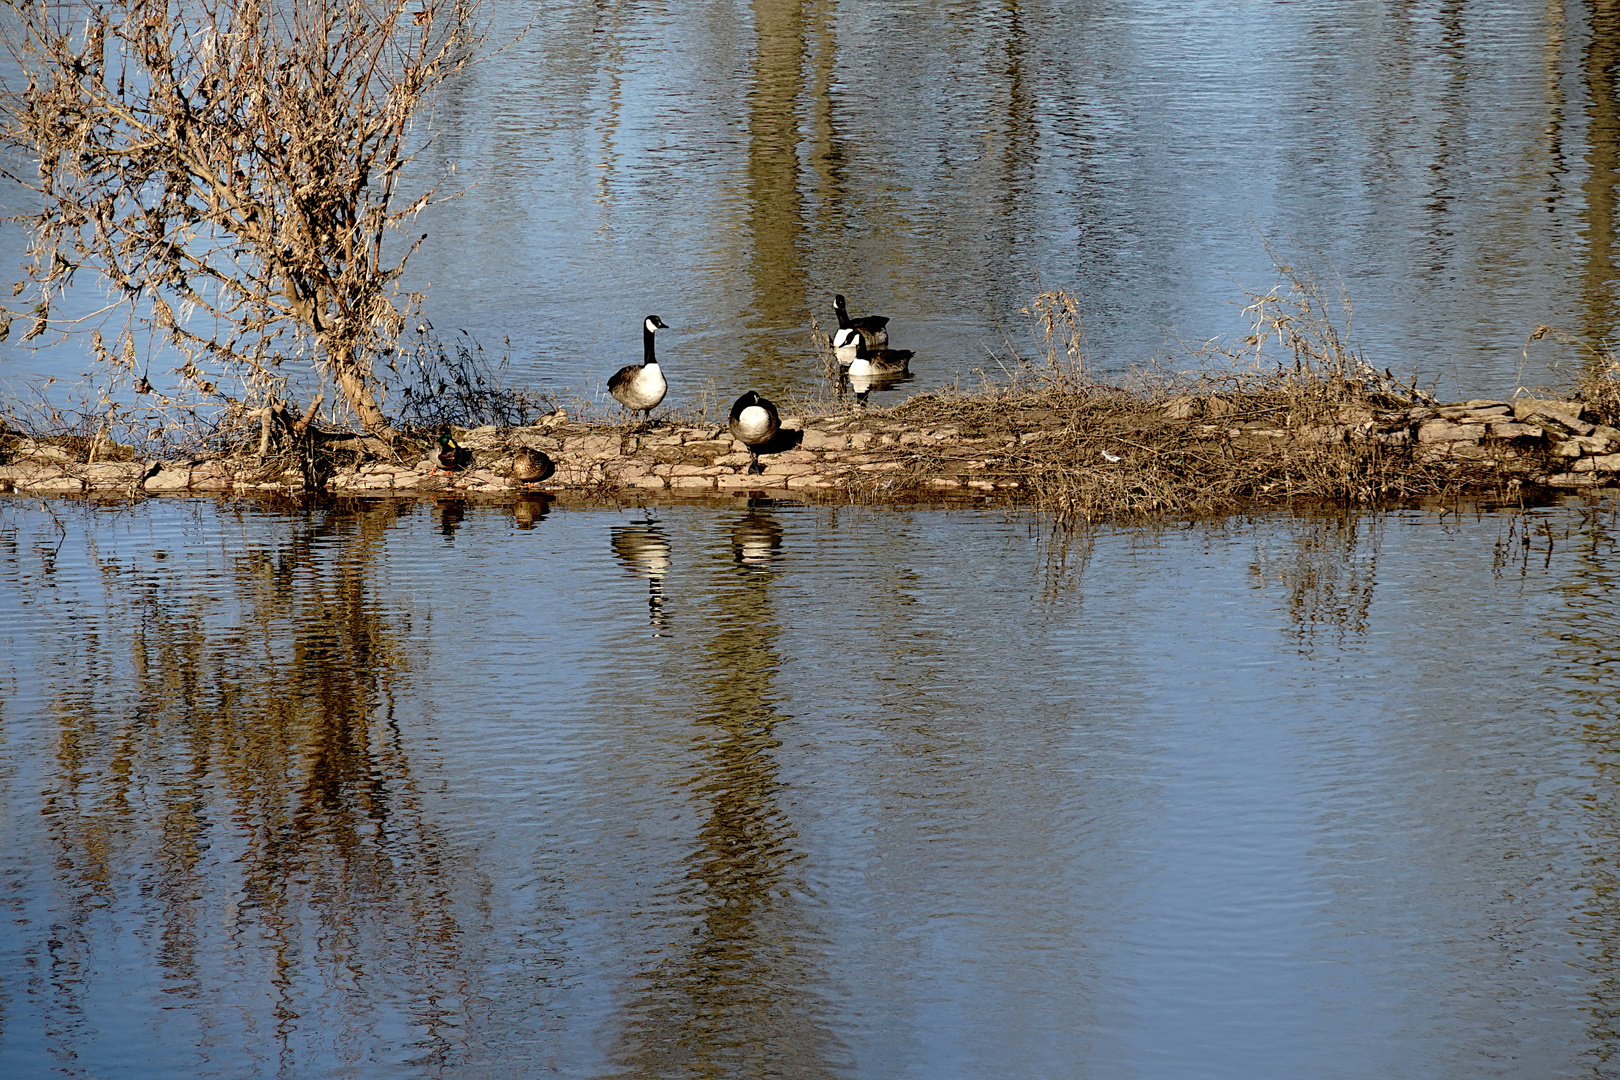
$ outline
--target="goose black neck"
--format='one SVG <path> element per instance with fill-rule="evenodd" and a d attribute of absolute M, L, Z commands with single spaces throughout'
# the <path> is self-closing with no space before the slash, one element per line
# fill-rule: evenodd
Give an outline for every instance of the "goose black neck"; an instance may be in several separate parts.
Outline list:
<path fill-rule="evenodd" d="M 651 365 L 656 363 L 654 345 L 655 332 L 653 328 L 644 326 L 644 357 L 643 366 Z"/>
<path fill-rule="evenodd" d="M 845 301 L 842 296 L 835 297 L 835 311 L 840 329 L 848 328 L 850 324 Z"/>

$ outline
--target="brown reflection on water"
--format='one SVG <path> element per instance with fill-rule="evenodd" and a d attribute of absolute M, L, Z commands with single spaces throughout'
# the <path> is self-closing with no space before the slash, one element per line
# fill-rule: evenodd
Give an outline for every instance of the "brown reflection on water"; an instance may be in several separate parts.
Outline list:
<path fill-rule="evenodd" d="M 1303 649 L 1328 641 L 1338 644 L 1367 632 L 1370 608 L 1375 591 L 1384 516 L 1346 512 L 1286 519 L 1267 535 L 1290 537 L 1286 547 L 1271 546 L 1259 548 L 1249 570 L 1258 587 L 1283 589 L 1295 644 Z"/>
<path fill-rule="evenodd" d="M 1611 342 L 1615 329 L 1615 230 L 1616 186 L 1620 181 L 1620 0 L 1592 0 L 1591 34 L 1581 72 L 1586 83 L 1589 127 L 1587 162 L 1590 170 L 1584 185 L 1584 206 L 1586 253 L 1584 298 L 1586 339 L 1595 346 Z"/>
<path fill-rule="evenodd" d="M 761 333 L 754 338 L 744 359 L 749 379 L 776 377 L 787 362 L 781 342 L 772 338 L 773 332 L 805 324 L 806 284 L 804 249 L 807 242 L 806 215 L 799 186 L 798 109 L 812 58 L 823 66 L 813 77 L 824 84 L 833 55 L 830 46 L 811 52 L 808 40 L 809 18 L 821 24 L 824 38 L 828 4 L 805 4 L 797 0 L 754 0 L 753 12 L 757 41 L 752 82 L 748 95 L 747 205 L 749 234 L 747 270 L 753 293 L 748 327 Z"/>
<path fill-rule="evenodd" d="M 1580 837 L 1579 885 L 1589 892 L 1588 902 L 1572 906 L 1573 932 L 1587 964 L 1589 1056 L 1595 1061 L 1612 1064 L 1620 1050 L 1620 871 L 1614 856 L 1620 849 L 1620 600 L 1620 535 L 1613 508 L 1587 508 L 1562 542 L 1574 545 L 1574 555 L 1557 588 L 1566 603 L 1554 611 L 1559 671 L 1569 696 L 1567 714 L 1574 719 L 1576 736 L 1584 748 L 1589 777 L 1577 795 L 1584 819 L 1574 834 Z"/>
<path fill-rule="evenodd" d="M 384 611 L 373 592 L 374 563 L 403 505 L 377 502 L 359 510 L 327 510 L 289 521 L 285 538 L 260 544 L 220 541 L 220 571 L 184 560 L 103 559 L 98 564 L 109 613 L 104 626 L 65 642 L 53 666 L 58 746 L 43 810 L 68 898 L 50 940 L 52 988 L 68 1013 L 96 957 L 102 907 L 137 905 L 152 936 L 164 991 L 182 998 L 264 1001 L 284 1068 L 305 1056 L 299 1040 L 330 1039 L 339 1062 L 361 1062 L 378 1023 L 378 984 L 390 982 L 417 1040 L 410 1048 L 424 1064 L 444 1060 L 459 1047 L 454 1035 L 468 989 L 454 902 L 463 865 L 418 804 L 411 768 L 392 720 L 396 685 L 420 664 L 399 617 Z"/>
<path fill-rule="evenodd" d="M 703 809 L 683 889 L 699 915 L 690 939 L 670 944 L 659 964 L 642 973 L 614 1058 L 633 1077 L 736 1076 L 828 1077 L 847 1066 L 824 1017 L 827 1005 L 812 988 L 824 980 L 815 959 L 821 951 L 797 912 L 790 869 L 802 857 L 792 845 L 797 833 L 778 804 L 777 727 L 788 718 L 777 711 L 780 625 L 770 598 L 783 531 L 768 511 L 754 510 L 732 525 L 729 545 L 711 553 L 712 603 L 704 622 L 715 630 L 702 647 L 694 681 L 697 694 L 695 767 L 685 786 Z"/>

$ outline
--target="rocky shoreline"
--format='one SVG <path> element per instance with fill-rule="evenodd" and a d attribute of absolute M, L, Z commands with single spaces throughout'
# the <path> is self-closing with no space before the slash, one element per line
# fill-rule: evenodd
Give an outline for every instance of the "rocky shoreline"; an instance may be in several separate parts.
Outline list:
<path fill-rule="evenodd" d="M 374 497 L 449 494 L 494 498 L 526 493 L 711 493 L 756 492 L 901 501 L 952 493 L 1029 500 L 1053 468 L 1117 474 L 1125 482 L 1146 456 L 1132 429 L 1173 429 L 1186 444 L 1234 455 L 1270 455 L 1280 462 L 1325 451 L 1348 461 L 1377 456 L 1383 468 L 1408 464 L 1468 495 L 1534 487 L 1585 490 L 1620 484 L 1620 429 L 1600 423 L 1581 402 L 1527 397 L 1393 408 L 1341 404 L 1330 422 L 1290 423 L 1287 417 L 1246 418 L 1232 403 L 1212 395 L 1185 395 L 1143 406 L 1131 421 L 1100 432 L 1052 409 L 1006 409 L 992 422 L 973 416 L 957 422 L 932 422 L 923 408 L 784 418 L 781 434 L 761 454 L 762 473 L 749 473 L 750 454 L 721 424 L 665 420 L 643 430 L 577 423 L 560 411 L 522 428 L 478 428 L 455 434 L 471 461 L 453 474 L 433 470 L 423 448 L 330 464 L 317 488 L 333 496 Z M 265 492 L 299 495 L 317 489 L 298 454 L 177 461 L 137 460 L 123 447 L 77 452 L 68 441 L 11 436 L 5 439 L 0 492 L 16 495 L 87 495 L 117 497 Z M 555 471 L 541 482 L 525 483 L 512 477 L 513 456 L 523 447 L 545 454 Z"/>

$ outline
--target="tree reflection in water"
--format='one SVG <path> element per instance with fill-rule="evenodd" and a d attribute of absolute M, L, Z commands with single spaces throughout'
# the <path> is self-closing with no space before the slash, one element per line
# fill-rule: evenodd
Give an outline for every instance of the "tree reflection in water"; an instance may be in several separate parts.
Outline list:
<path fill-rule="evenodd" d="M 48 672 L 57 751 L 43 810 L 61 892 L 31 964 L 52 1000 L 57 1056 L 73 1056 L 87 988 L 129 975 L 115 967 L 130 923 L 150 944 L 166 993 L 199 1003 L 198 1050 L 224 1045 L 246 1073 L 323 1061 L 338 1065 L 369 1060 L 378 1045 L 411 1054 L 418 1063 L 447 1062 L 458 1049 L 473 980 L 461 945 L 467 866 L 423 811 L 393 715 L 396 687 L 419 665 L 400 615 L 384 611 L 372 593 L 373 564 L 404 505 L 378 501 L 357 509 L 314 510 L 292 519 L 282 538 L 161 560 L 91 553 L 105 605 L 104 621 L 81 617 L 74 632 L 57 634 Z M 268 1039 L 248 1002 L 265 1002 L 276 1036 Z M 280 1059 L 244 1062 L 249 1045 Z"/>
<path fill-rule="evenodd" d="M 755 508 L 731 526 L 729 549 L 715 549 L 710 558 L 712 606 L 702 623 L 709 631 L 693 681 L 697 696 L 695 766 L 686 787 L 703 809 L 683 891 L 698 915 L 690 940 L 671 946 L 661 961 L 641 974 L 614 1057 L 633 1076 L 656 1077 L 683 1075 L 824 1077 L 848 1066 L 826 1021 L 827 1004 L 812 988 L 825 982 L 815 960 L 822 952 L 796 911 L 790 869 L 802 857 L 792 844 L 797 834 L 779 807 L 775 728 L 787 718 L 777 711 L 780 625 L 770 603 L 783 531 L 768 511 Z"/>
<path fill-rule="evenodd" d="M 1615 852 L 1620 849 L 1620 606 L 1615 556 L 1620 550 L 1620 531 L 1616 527 L 1616 506 L 1584 508 L 1558 539 L 1569 551 L 1569 565 L 1557 578 L 1563 605 L 1554 611 L 1546 633 L 1559 642 L 1552 676 L 1565 687 L 1569 704 L 1558 712 L 1573 727 L 1572 736 L 1582 746 L 1586 773 L 1577 795 L 1581 810 L 1581 864 L 1576 875 L 1591 899 L 1577 909 L 1571 930 L 1583 954 L 1588 972 L 1588 1033 L 1594 1070 L 1610 1067 L 1620 1046 L 1620 873 L 1616 869 Z"/>

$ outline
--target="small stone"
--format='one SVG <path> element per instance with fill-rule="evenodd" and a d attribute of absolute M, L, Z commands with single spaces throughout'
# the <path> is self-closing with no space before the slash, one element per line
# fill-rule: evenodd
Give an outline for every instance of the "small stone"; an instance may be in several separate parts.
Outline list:
<path fill-rule="evenodd" d="M 1430 420 L 1421 424 L 1417 438 L 1419 443 L 1430 443 L 1460 441 L 1477 441 L 1485 435 L 1485 426 L 1475 424 L 1458 424 L 1443 420 Z"/>
<path fill-rule="evenodd" d="M 92 465 L 85 469 L 85 479 L 93 486 L 112 486 L 132 483 L 140 477 L 144 471 L 144 465 L 133 462 L 106 462 Z"/>
<path fill-rule="evenodd" d="M 59 473 L 55 475 L 37 477 L 31 480 L 17 481 L 15 485 L 18 491 L 33 494 L 76 494 L 84 491 L 86 483 L 78 477 Z"/>
<path fill-rule="evenodd" d="M 1539 438 L 1543 436 L 1542 428 L 1532 425 L 1501 421 L 1489 423 L 1489 433 L 1492 437 L 1502 439 L 1533 438 Z"/>
<path fill-rule="evenodd" d="M 574 436 L 565 440 L 562 448 L 564 453 L 585 458 L 594 458 L 617 457 L 621 455 L 622 441 L 619 436 L 609 435 Z"/>
<path fill-rule="evenodd" d="M 772 461 L 786 463 L 803 463 L 819 461 L 819 457 L 816 453 L 806 450 L 794 449 L 770 455 Z"/>
<path fill-rule="evenodd" d="M 146 478 L 146 483 L 140 485 L 146 491 L 153 492 L 176 491 L 188 491 L 191 486 L 191 470 L 182 465 L 157 471 Z"/>
<path fill-rule="evenodd" d="M 1577 458 L 1587 455 L 1603 455 L 1609 450 L 1609 440 L 1577 435 L 1554 443 L 1551 449 L 1556 456 L 1568 458 Z"/>
<path fill-rule="evenodd" d="M 1513 402 L 1513 414 L 1521 421 L 1535 422 L 1537 418 L 1558 424 L 1577 435 L 1588 435 L 1594 426 L 1581 420 L 1582 407 L 1579 403 L 1540 399 L 1520 398 Z"/>
<path fill-rule="evenodd" d="M 849 445 L 849 436 L 839 433 L 825 432 L 811 428 L 804 431 L 800 445 L 802 449 L 813 451 L 820 450 L 840 450 Z"/>
<path fill-rule="evenodd" d="M 1546 486 L 1553 487 L 1573 488 L 1601 486 L 1610 482 L 1608 477 L 1595 473 L 1581 473 L 1568 472 L 1548 475 L 1543 482 Z"/>

